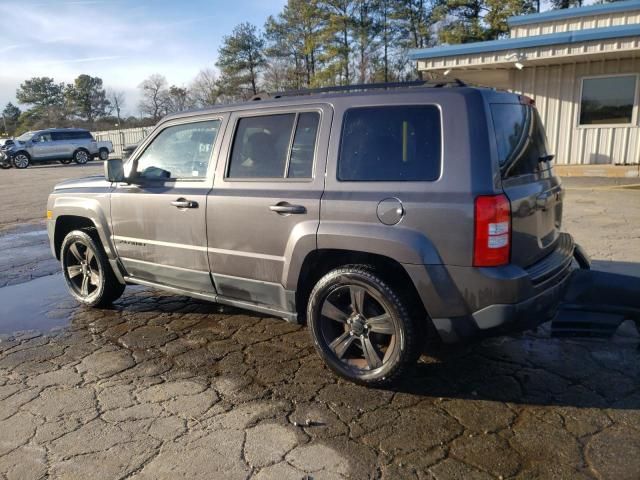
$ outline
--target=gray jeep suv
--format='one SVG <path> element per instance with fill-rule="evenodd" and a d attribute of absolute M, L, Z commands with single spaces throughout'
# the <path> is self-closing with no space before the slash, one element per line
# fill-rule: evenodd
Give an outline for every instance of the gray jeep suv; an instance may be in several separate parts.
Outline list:
<path fill-rule="evenodd" d="M 17 138 L 7 152 L 12 158 L 13 165 L 17 168 L 26 168 L 31 164 L 57 160 L 64 164 L 68 164 L 74 161 L 78 164 L 85 164 L 93 158 L 99 155 L 98 146 L 96 141 L 88 130 L 72 128 L 51 129 L 27 132 Z"/>
<path fill-rule="evenodd" d="M 105 176 L 68 181 L 56 186 L 48 201 L 48 229 L 53 252 L 60 261 L 70 293 L 85 306 L 102 306 L 120 297 L 127 283 L 149 286 L 308 324 L 316 349 L 333 372 L 361 384 L 378 385 L 393 381 L 418 357 L 426 339 L 435 338 L 448 342 L 531 327 L 553 316 L 571 270 L 574 245 L 571 235 L 561 232 L 563 189 L 552 168 L 541 121 L 531 100 L 518 95 L 479 88 L 441 85 L 343 93 L 295 94 L 174 115 L 163 119 L 126 162 L 115 159 L 105 162 Z"/>

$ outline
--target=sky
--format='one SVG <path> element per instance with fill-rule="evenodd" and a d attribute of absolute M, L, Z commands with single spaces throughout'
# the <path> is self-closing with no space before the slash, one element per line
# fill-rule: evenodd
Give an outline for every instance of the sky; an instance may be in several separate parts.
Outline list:
<path fill-rule="evenodd" d="M 70 83 L 79 75 L 84 73 L 102 78 L 106 88 L 124 91 L 126 95 L 125 113 L 137 115 L 139 96 L 137 86 L 151 74 L 159 73 L 165 76 L 170 84 L 186 87 L 202 68 L 214 68 L 217 52 L 224 35 L 229 35 L 235 25 L 247 21 L 261 27 L 268 16 L 278 14 L 287 0 L 4 0 L 0 0 L 0 107 L 10 101 L 16 103 L 15 91 L 24 80 L 36 76 L 49 76 L 60 82 Z"/>

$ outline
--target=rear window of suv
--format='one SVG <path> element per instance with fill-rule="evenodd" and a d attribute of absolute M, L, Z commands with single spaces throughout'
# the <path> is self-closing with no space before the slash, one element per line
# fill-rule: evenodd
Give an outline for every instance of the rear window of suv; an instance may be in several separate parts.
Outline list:
<path fill-rule="evenodd" d="M 547 147 L 545 131 L 538 113 L 534 107 L 521 104 L 491 104 L 491 110 L 496 138 L 499 161 L 504 176 L 516 176 L 540 172 L 541 162 L 548 158 L 550 159 Z"/>
<path fill-rule="evenodd" d="M 433 181 L 439 178 L 441 169 L 441 121 L 439 108 L 430 104 L 426 106 L 401 106 L 352 108 L 345 113 L 338 166 L 338 180 L 343 181 Z"/>

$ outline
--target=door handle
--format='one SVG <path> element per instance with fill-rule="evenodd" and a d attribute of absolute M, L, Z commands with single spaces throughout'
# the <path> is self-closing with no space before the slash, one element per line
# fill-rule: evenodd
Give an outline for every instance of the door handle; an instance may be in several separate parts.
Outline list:
<path fill-rule="evenodd" d="M 269 209 L 274 212 L 284 215 L 291 214 L 305 214 L 307 211 L 305 207 L 301 205 L 293 205 L 286 202 L 279 202 L 278 204 L 270 206 Z"/>
<path fill-rule="evenodd" d="M 175 201 L 170 202 L 172 206 L 174 206 L 178 208 L 198 208 L 198 202 L 194 201 L 187 200 L 183 198 L 180 198 Z"/>

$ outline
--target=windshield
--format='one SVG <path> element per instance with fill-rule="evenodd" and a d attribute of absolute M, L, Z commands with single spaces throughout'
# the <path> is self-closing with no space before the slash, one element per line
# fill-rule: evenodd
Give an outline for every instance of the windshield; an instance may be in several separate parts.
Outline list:
<path fill-rule="evenodd" d="M 21 142 L 26 142 L 32 139 L 32 138 L 35 134 L 35 132 L 27 132 L 23 134 L 15 139 Z"/>

